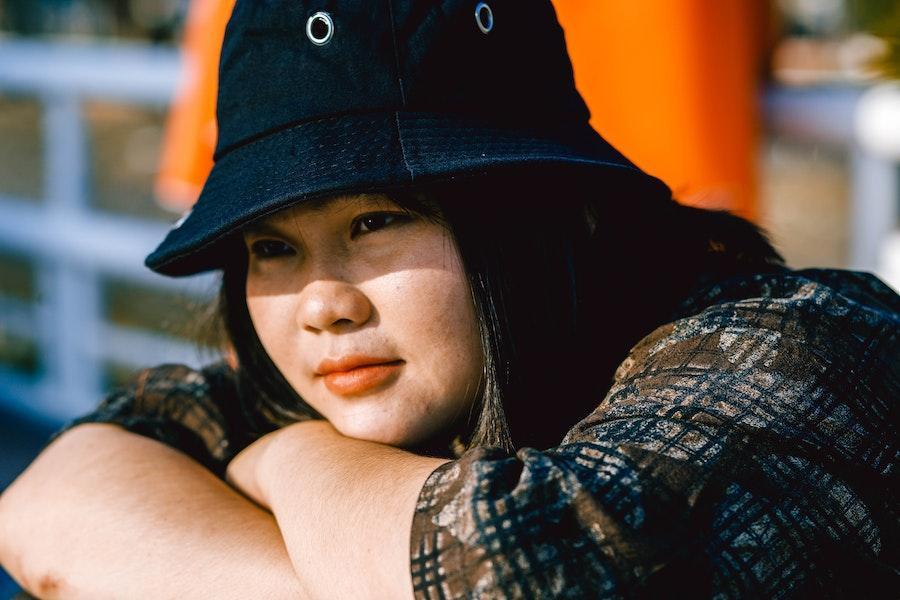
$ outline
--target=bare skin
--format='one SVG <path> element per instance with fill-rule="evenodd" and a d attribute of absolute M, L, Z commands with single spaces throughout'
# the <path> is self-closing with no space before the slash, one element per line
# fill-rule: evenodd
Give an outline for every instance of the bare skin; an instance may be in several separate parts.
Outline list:
<path fill-rule="evenodd" d="M 482 358 L 470 295 L 453 241 L 438 223 L 389 217 L 398 209 L 381 195 L 338 199 L 316 212 L 286 211 L 246 233 L 251 259 L 247 290 L 252 319 L 264 347 L 295 389 L 329 421 L 298 423 L 263 437 L 234 459 L 228 469 L 229 487 L 182 454 L 153 441 L 104 425 L 81 425 L 57 439 L 0 497 L 0 563 L 28 590 L 40 597 L 91 598 L 178 597 L 410 598 L 409 533 L 416 501 L 426 477 L 445 461 L 400 450 L 440 434 L 469 411 L 478 387 Z M 346 388 L 326 385 L 318 367 L 326 360 L 361 354 L 394 359 L 400 366 L 383 383 L 347 393 Z"/>
<path fill-rule="evenodd" d="M 483 360 L 468 282 L 452 236 L 441 224 L 404 212 L 382 195 L 339 197 L 314 209 L 302 204 L 267 219 L 244 232 L 250 259 L 246 299 L 255 330 L 267 352 L 291 384 L 330 423 L 300 423 L 271 434 L 244 451 L 229 467 L 229 482 L 275 514 L 299 577 L 324 597 L 410 598 L 411 592 L 408 542 L 415 504 L 426 477 L 445 460 L 422 457 L 394 448 L 422 443 L 445 430 L 471 408 L 478 386 Z M 321 371 L 322 363 L 362 355 L 401 363 L 370 386 L 334 386 Z M 366 573 L 366 578 L 347 577 L 346 573 Z"/>
<path fill-rule="evenodd" d="M 295 424 L 269 434 L 246 449 L 229 464 L 228 480 L 274 513 L 299 578 L 315 598 L 387 598 L 400 600 L 413 597 L 409 560 L 409 541 L 412 519 L 419 493 L 429 474 L 447 461 L 418 455 L 386 445 L 344 437 L 325 421 L 309 421 Z"/>
<path fill-rule="evenodd" d="M 247 500 L 188 457 L 159 443 L 111 425 L 80 425 L 59 438 L 0 496 L 0 562 L 25 590 L 40 598 L 257 597 L 286 598 L 308 598 L 296 578 L 278 528 L 272 515 Z"/>
<path fill-rule="evenodd" d="M 467 415 L 476 394 L 484 362 L 469 285 L 451 234 L 440 224 L 405 212 L 381 194 L 334 198 L 325 205 L 313 208 L 303 204 L 280 212 L 249 228 L 244 235 L 250 259 L 247 280 L 247 304 L 257 335 L 272 360 L 300 396 L 346 436 L 402 447 L 423 443 Z M 371 387 L 352 386 L 340 385 L 320 371 L 324 361 L 363 356 L 395 361 L 386 377 Z"/>

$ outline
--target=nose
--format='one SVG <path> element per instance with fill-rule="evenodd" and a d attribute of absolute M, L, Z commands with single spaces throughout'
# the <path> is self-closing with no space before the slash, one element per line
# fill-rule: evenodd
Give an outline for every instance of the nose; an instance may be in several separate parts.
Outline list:
<path fill-rule="evenodd" d="M 297 316 L 299 326 L 304 329 L 318 331 L 337 331 L 361 326 L 369 320 L 372 314 L 372 305 L 367 296 L 356 286 L 347 282 L 330 280 L 317 280 L 308 284 L 301 293 Z"/>

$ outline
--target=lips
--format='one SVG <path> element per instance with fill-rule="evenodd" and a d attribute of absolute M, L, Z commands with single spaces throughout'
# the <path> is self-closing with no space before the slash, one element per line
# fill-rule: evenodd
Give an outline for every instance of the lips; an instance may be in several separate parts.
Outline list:
<path fill-rule="evenodd" d="M 395 359 L 387 358 L 360 356 L 348 356 L 335 361 L 327 360 L 321 362 L 316 372 L 323 377 L 324 384 L 329 391 L 338 395 L 346 396 L 361 395 L 388 386 L 398 378 L 404 361 Z"/>

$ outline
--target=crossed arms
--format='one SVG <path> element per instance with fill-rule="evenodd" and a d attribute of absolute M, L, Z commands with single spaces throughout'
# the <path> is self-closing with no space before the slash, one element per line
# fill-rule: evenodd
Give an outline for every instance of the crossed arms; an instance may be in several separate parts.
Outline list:
<path fill-rule="evenodd" d="M 214 427 L 199 427 L 194 410 L 204 395 L 164 411 L 208 441 L 209 462 L 109 425 L 80 425 L 57 439 L 0 499 L 0 562 L 28 589 L 42 597 L 270 597 L 329 598 L 604 597 L 620 595 L 745 596 L 848 594 L 886 588 L 896 574 L 889 543 L 897 534 L 892 480 L 897 469 L 895 410 L 900 380 L 896 312 L 844 296 L 801 275 L 752 280 L 741 291 L 742 300 L 715 304 L 653 332 L 632 350 L 607 397 L 552 450 L 521 449 L 516 455 L 476 448 L 452 463 L 416 456 L 393 448 L 341 437 L 323 422 L 292 424 L 260 439 L 232 460 L 219 450 Z M 161 441 L 178 439 L 179 428 L 149 427 Z M 885 294 L 883 305 L 897 306 L 897 296 Z M 151 412 L 146 403 L 132 402 L 139 413 Z M 229 486 L 200 463 L 227 477 Z M 171 385 L 159 397 L 173 397 Z"/>
<path fill-rule="evenodd" d="M 418 491 L 431 470 L 444 461 L 412 455 L 393 448 L 342 437 L 324 422 L 305 422 L 271 433 L 236 457 L 228 473 L 233 489 L 188 457 L 160 443 L 110 425 L 85 424 L 72 429 L 53 442 L 0 499 L 0 561 L 26 590 L 42 598 L 160 597 L 275 598 L 412 597 L 409 569 L 409 531 Z M 258 505 L 236 490 L 244 490 Z"/>

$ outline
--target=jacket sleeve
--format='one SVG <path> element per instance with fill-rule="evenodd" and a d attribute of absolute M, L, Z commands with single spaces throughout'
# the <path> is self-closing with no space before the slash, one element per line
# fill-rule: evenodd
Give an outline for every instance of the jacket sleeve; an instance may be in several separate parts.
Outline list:
<path fill-rule="evenodd" d="M 229 460 L 237 451 L 232 445 L 228 424 L 225 417 L 232 394 L 227 385 L 222 371 L 229 367 L 220 364 L 198 371 L 182 365 L 165 365 L 143 370 L 127 385 L 110 393 L 93 412 L 68 423 L 51 440 L 77 425 L 88 423 L 106 423 L 118 425 L 130 431 L 159 441 L 187 454 L 221 477 Z"/>
<path fill-rule="evenodd" d="M 545 451 L 524 448 L 512 456 L 479 447 L 432 472 L 421 491 L 411 528 L 411 568 L 416 598 L 780 597 L 801 594 L 829 596 L 896 581 L 896 565 L 885 564 L 881 540 L 897 539 L 896 502 L 888 500 L 896 484 L 896 400 L 900 386 L 897 313 L 861 305 L 817 283 L 796 277 L 750 291 L 761 296 L 714 304 L 656 330 L 637 345 L 617 371 L 614 385 L 596 410 L 572 429 L 558 447 Z"/>

